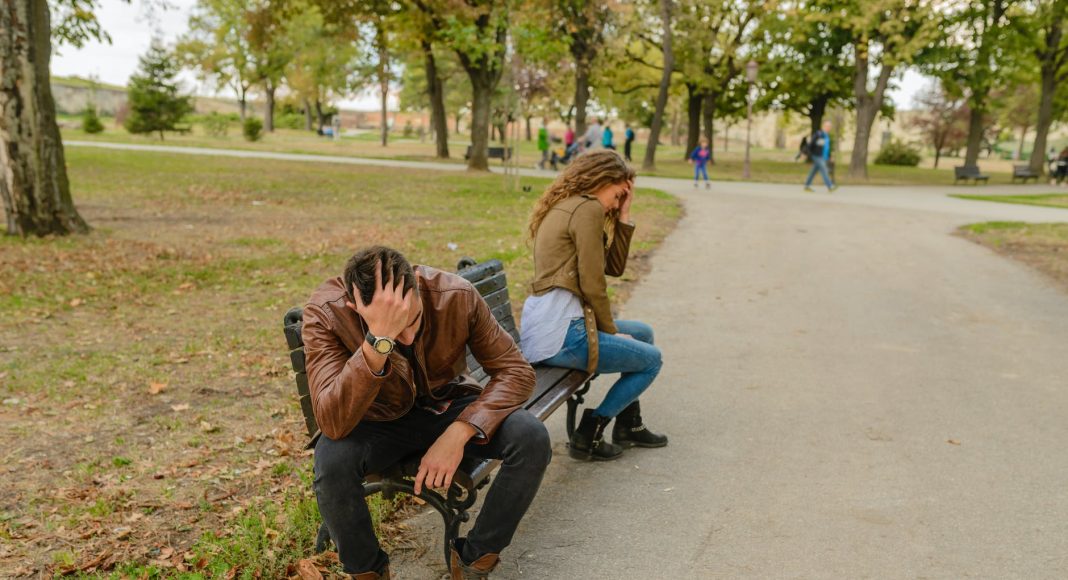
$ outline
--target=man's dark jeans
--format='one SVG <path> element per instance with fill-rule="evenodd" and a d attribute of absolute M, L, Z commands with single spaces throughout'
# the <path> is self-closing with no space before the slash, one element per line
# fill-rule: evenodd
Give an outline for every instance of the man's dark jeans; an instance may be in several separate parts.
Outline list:
<path fill-rule="evenodd" d="M 475 397 L 457 399 L 443 415 L 436 415 L 417 407 L 396 421 L 382 422 L 362 421 L 346 438 L 334 441 L 322 435 L 315 448 L 314 487 L 320 511 L 335 543 L 346 572 L 352 574 L 378 570 L 389 561 L 373 531 L 370 514 L 362 495 L 361 483 L 365 474 L 381 471 L 409 454 L 427 450 Z M 487 495 L 481 511 L 467 538 L 463 557 L 469 561 L 488 553 L 499 553 L 509 545 L 516 529 L 536 494 L 551 456 L 550 440 L 544 425 L 526 410 L 518 410 L 507 417 L 488 444 L 468 443 L 465 455 L 504 460 Z"/>

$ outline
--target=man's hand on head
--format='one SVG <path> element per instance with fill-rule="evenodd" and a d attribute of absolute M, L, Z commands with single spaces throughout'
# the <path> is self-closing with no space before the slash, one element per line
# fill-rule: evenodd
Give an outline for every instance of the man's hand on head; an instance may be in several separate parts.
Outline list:
<path fill-rule="evenodd" d="M 404 291 L 403 279 L 395 281 L 391 272 L 388 280 L 383 281 L 380 263 L 375 267 L 375 291 L 369 304 L 364 304 L 360 295 L 359 289 L 354 285 L 352 291 L 355 302 L 346 302 L 347 306 L 359 314 L 367 325 L 369 332 L 377 337 L 386 337 L 394 340 L 411 322 L 410 317 L 411 302 L 407 296 L 415 290 L 409 290 L 407 295 Z"/>
<path fill-rule="evenodd" d="M 465 422 L 456 421 L 449 426 L 428 450 L 420 462 L 420 468 L 414 479 L 414 490 L 417 495 L 421 493 L 424 485 L 428 488 L 448 488 L 463 456 L 464 448 L 467 443 L 478 431 L 473 426 Z"/>

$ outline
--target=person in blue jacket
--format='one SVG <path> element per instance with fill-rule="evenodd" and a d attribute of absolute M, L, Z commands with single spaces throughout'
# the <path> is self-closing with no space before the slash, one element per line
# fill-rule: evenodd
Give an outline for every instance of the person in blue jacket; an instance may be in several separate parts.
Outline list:
<path fill-rule="evenodd" d="M 689 156 L 689 162 L 694 164 L 694 187 L 697 188 L 699 177 L 703 175 L 706 187 L 706 189 L 710 189 L 710 185 L 707 167 L 712 155 L 708 139 L 701 138 L 698 146 Z"/>
<path fill-rule="evenodd" d="M 616 150 L 613 142 L 614 135 L 610 127 L 606 122 L 602 135 L 602 144 L 604 148 L 609 149 Z"/>
<path fill-rule="evenodd" d="M 830 161 L 831 147 L 831 141 L 830 132 L 832 125 L 830 121 L 824 121 L 822 129 L 815 132 L 809 142 L 809 156 L 812 161 L 812 167 L 806 180 L 804 190 L 810 192 L 814 190 L 810 187 L 818 171 L 829 191 L 834 191 L 837 187 L 833 182 L 828 171 L 828 165 Z"/>

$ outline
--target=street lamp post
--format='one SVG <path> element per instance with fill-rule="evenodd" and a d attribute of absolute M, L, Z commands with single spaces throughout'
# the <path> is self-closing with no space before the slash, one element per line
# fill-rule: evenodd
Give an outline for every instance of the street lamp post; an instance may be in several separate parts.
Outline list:
<path fill-rule="evenodd" d="M 744 179 L 751 179 L 750 151 L 752 118 L 752 90 L 757 79 L 758 65 L 755 60 L 750 60 L 746 66 L 746 77 L 748 85 L 747 90 L 747 126 L 746 145 L 743 175 Z"/>

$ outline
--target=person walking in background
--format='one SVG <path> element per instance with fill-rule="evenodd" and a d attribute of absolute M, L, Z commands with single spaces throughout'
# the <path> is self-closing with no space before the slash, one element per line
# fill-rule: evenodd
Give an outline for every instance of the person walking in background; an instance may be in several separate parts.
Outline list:
<path fill-rule="evenodd" d="M 809 155 L 813 164 L 806 180 L 804 190 L 812 193 L 811 185 L 817 172 L 821 175 L 829 191 L 834 191 L 837 187 L 833 182 L 828 172 L 828 164 L 830 160 L 831 146 L 830 132 L 832 125 L 830 121 L 824 121 L 822 129 L 815 132 L 809 142 Z"/>
<path fill-rule="evenodd" d="M 538 149 L 541 153 L 541 159 L 538 164 L 538 168 L 544 170 L 547 162 L 549 161 L 550 141 L 547 125 L 548 122 L 546 118 L 542 118 L 542 124 L 538 131 L 537 142 Z"/>
<path fill-rule="evenodd" d="M 603 131 L 602 136 L 602 144 L 604 148 L 614 150 L 616 149 L 613 142 L 614 136 L 613 132 L 610 126 L 606 124 Z"/>
<path fill-rule="evenodd" d="M 595 409 L 586 409 L 569 442 L 569 455 L 581 461 L 601 461 L 619 458 L 625 447 L 664 447 L 669 439 L 648 429 L 642 419 L 639 398 L 651 386 L 662 367 L 661 351 L 655 346 L 653 328 L 639 321 L 615 320 L 611 312 L 606 276 L 623 276 L 635 227 L 630 220 L 635 172 L 617 152 L 601 149 L 577 157 L 544 192 L 536 204 L 528 227 L 533 240 L 534 280 L 523 308 L 520 345 L 528 361 L 602 374 L 621 373 L 602 401 Z M 612 442 L 604 441 L 604 430 L 613 419 Z"/>
<path fill-rule="evenodd" d="M 627 125 L 625 129 L 625 133 L 624 156 L 626 161 L 632 162 L 631 151 L 632 153 L 632 144 L 635 139 L 635 133 L 633 129 L 628 125 Z"/>
<path fill-rule="evenodd" d="M 689 162 L 694 164 L 694 187 L 697 188 L 699 179 L 703 174 L 706 189 L 710 189 L 710 184 L 707 170 L 707 166 L 711 158 L 711 150 L 709 146 L 709 142 L 707 138 L 701 138 L 698 147 L 693 151 L 689 157 Z"/>
<path fill-rule="evenodd" d="M 565 132 L 564 139 L 565 150 L 564 157 L 568 158 L 576 152 L 576 135 L 570 124 L 568 124 Z"/>
<path fill-rule="evenodd" d="M 604 130 L 600 118 L 594 118 L 592 124 L 587 128 L 587 132 L 579 141 L 579 151 L 599 149 L 603 147 L 603 134 Z"/>
<path fill-rule="evenodd" d="M 808 136 L 804 136 L 800 142 L 798 151 L 794 159 L 795 162 L 799 160 L 803 157 L 806 164 L 810 162 L 808 150 L 809 150 L 809 141 Z"/>

